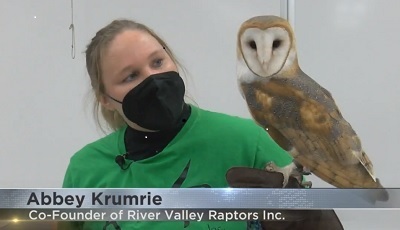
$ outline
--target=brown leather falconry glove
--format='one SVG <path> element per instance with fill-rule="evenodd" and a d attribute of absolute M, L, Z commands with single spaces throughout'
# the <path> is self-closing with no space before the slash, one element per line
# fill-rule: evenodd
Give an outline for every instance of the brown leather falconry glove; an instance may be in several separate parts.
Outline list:
<path fill-rule="evenodd" d="M 344 229 L 334 210 L 278 210 L 285 218 L 285 220 L 273 221 L 260 221 L 261 228 L 271 230 L 284 230 L 288 229 L 299 230 L 342 230 Z M 263 170 L 244 167 L 234 167 L 229 169 L 226 175 L 228 184 L 233 188 L 283 188 L 283 174 L 276 172 L 270 172 Z M 295 177 L 290 176 L 288 183 L 285 188 L 305 188 Z"/>

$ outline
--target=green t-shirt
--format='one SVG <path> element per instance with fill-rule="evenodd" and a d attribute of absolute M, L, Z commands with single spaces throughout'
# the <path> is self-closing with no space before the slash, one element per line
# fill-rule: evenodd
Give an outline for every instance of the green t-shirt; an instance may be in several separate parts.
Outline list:
<path fill-rule="evenodd" d="M 158 154 L 149 158 L 133 162 L 128 169 L 122 170 L 115 162 L 115 157 L 126 152 L 124 141 L 124 135 L 126 127 L 120 129 L 86 146 L 72 156 L 63 183 L 63 188 L 171 188 L 188 165 L 186 176 L 180 186 L 184 188 L 194 187 L 206 184 L 213 188 L 223 188 L 228 186 L 225 176 L 228 169 L 234 166 L 241 166 L 257 168 L 263 168 L 267 162 L 273 161 L 280 167 L 285 166 L 292 162 L 292 157 L 275 143 L 264 129 L 255 124 L 254 120 L 241 118 L 204 110 L 191 105 L 192 111 L 191 115 L 182 129 L 168 145 Z M 122 221 L 117 223 L 123 229 L 183 229 L 184 225 L 182 221 L 171 222 L 159 221 L 146 222 L 132 221 Z M 192 222 L 184 229 L 223 229 L 227 230 L 240 229 L 246 229 L 246 222 L 217 222 L 203 221 L 201 222 Z M 100 221 L 96 222 L 83 222 L 83 229 L 103 229 L 105 222 Z"/>

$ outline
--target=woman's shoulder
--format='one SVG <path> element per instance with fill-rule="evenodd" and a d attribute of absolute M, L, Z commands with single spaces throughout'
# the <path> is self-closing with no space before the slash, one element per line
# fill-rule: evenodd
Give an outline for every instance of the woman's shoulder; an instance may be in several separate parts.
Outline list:
<path fill-rule="evenodd" d="M 81 161 L 89 158 L 94 159 L 92 158 L 113 157 L 121 153 L 119 152 L 124 150 L 122 145 L 121 147 L 121 142 L 123 142 L 123 134 L 126 127 L 123 127 L 119 129 L 110 133 L 105 136 L 91 142 L 85 145 L 71 156 L 71 161 L 77 160 Z"/>
<path fill-rule="evenodd" d="M 124 147 L 122 148 L 120 143 L 123 142 L 123 137 L 121 137 L 125 129 L 120 129 L 92 142 L 85 145 L 71 156 L 68 164 L 63 183 L 63 187 L 92 187 L 97 183 L 99 183 L 99 175 L 102 175 L 106 172 L 103 170 L 110 170 L 117 166 L 115 163 L 115 157 L 121 154 L 121 151 L 125 151 Z"/>
<path fill-rule="evenodd" d="M 226 113 L 213 111 L 200 108 L 196 108 L 199 114 L 199 121 L 207 125 L 211 128 L 213 127 L 217 129 L 222 128 L 226 128 L 232 130 L 239 130 L 243 132 L 259 132 L 262 127 L 257 124 L 253 119 L 232 115 Z"/>

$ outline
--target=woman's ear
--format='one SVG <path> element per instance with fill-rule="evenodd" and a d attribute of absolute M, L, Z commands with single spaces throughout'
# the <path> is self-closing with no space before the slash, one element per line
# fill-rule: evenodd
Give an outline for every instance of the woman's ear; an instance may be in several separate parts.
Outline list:
<path fill-rule="evenodd" d="M 105 108 L 108 110 L 112 111 L 116 110 L 115 109 L 113 105 L 110 101 L 110 98 L 104 94 L 102 94 L 101 96 L 100 94 L 99 100 L 100 104 Z"/>

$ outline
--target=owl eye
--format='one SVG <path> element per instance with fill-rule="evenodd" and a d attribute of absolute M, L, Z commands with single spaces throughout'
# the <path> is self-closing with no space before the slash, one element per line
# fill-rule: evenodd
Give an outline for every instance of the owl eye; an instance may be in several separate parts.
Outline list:
<path fill-rule="evenodd" d="M 254 50 L 257 50 L 257 48 L 256 44 L 254 40 L 252 40 L 248 42 L 249 47 Z"/>
<path fill-rule="evenodd" d="M 282 41 L 280 40 L 274 40 L 272 45 L 273 49 L 274 49 L 278 48 L 281 44 Z"/>

